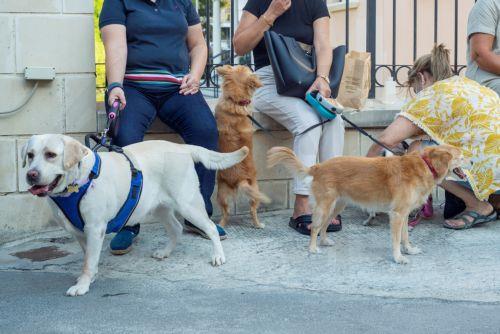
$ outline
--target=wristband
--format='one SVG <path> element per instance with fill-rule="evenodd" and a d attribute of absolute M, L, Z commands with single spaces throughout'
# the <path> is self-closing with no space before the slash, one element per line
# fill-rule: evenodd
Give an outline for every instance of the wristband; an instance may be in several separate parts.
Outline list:
<path fill-rule="evenodd" d="M 112 91 L 113 89 L 118 87 L 122 89 L 123 91 L 123 87 L 121 83 L 117 82 L 112 82 L 114 83 L 109 84 L 106 89 L 108 93 Z"/>
<path fill-rule="evenodd" d="M 326 81 L 329 86 L 330 84 L 330 80 L 327 76 L 321 75 L 316 76 L 319 78 L 321 78 L 325 81 Z"/>

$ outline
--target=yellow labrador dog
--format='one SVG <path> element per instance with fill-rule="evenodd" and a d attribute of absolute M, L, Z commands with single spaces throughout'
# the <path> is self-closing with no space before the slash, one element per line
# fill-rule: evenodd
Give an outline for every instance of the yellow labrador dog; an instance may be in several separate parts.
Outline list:
<path fill-rule="evenodd" d="M 210 238 L 213 244 L 212 264 L 216 266 L 221 265 L 225 262 L 225 256 L 215 224 L 208 218 L 203 200 L 199 190 L 199 182 L 193 164 L 200 162 L 209 169 L 218 170 L 231 167 L 244 159 L 248 153 L 248 148 L 244 147 L 232 153 L 217 153 L 197 146 L 177 144 L 165 141 L 148 141 L 124 147 L 124 151 L 143 174 L 143 187 L 141 197 L 127 224 L 133 224 L 153 219 L 164 222 L 171 242 L 166 247 L 156 251 L 152 256 L 159 259 L 169 256 L 182 232 L 182 226 L 174 214 L 178 213 L 204 231 Z M 99 153 L 101 160 L 101 169 L 98 177 L 94 179 L 80 203 L 80 211 L 85 224 L 83 232 L 73 226 L 53 201 L 49 200 L 55 216 L 62 226 L 75 236 L 84 251 L 83 269 L 75 285 L 67 289 L 67 295 L 74 296 L 86 294 L 98 271 L 98 263 L 108 221 L 113 219 L 127 198 L 130 188 L 131 172 L 129 163 L 121 153 Z M 92 151 L 71 137 L 60 135 L 47 134 L 32 136 L 23 149 L 24 164 L 28 163 L 27 180 L 31 186 L 30 193 L 39 196 L 67 196 L 69 185 L 86 183 L 96 158 Z"/>

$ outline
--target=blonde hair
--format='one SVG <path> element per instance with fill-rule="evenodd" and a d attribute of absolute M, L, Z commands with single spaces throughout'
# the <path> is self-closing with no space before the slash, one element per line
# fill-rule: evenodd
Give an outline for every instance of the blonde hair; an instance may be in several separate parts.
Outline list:
<path fill-rule="evenodd" d="M 408 74 L 408 80 L 405 85 L 410 88 L 419 81 L 418 73 L 427 72 L 432 75 L 434 81 L 438 81 L 446 79 L 453 76 L 450 63 L 450 50 L 446 48 L 444 44 L 436 44 L 433 48 L 430 54 L 424 55 L 417 59 Z"/>

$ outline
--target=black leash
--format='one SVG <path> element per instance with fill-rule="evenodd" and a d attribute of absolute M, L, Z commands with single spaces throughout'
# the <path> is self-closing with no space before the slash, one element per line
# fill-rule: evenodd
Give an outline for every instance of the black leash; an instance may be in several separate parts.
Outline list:
<path fill-rule="evenodd" d="M 251 120 L 251 122 L 255 125 L 259 128 L 259 129 L 263 131 L 267 134 L 275 138 L 280 139 L 287 139 L 292 137 L 284 138 L 279 138 L 274 135 L 271 130 L 267 129 L 258 122 L 253 116 L 249 115 L 246 116 Z M 331 121 L 332 120 L 326 120 L 311 126 L 296 136 L 300 136 L 312 130 L 317 127 L 321 126 Z"/>
<path fill-rule="evenodd" d="M 358 131 L 367 137 L 375 143 L 395 155 L 397 155 L 396 152 L 389 148 L 385 145 L 383 144 L 368 133 L 362 128 L 361 128 L 354 123 L 348 119 L 342 114 L 340 114 L 341 118 L 348 123 Z M 407 149 L 405 146 L 406 142 L 404 142 L 403 146 L 405 147 L 405 151 Z"/>
<path fill-rule="evenodd" d="M 341 118 L 362 134 L 367 137 L 375 143 L 395 155 L 397 155 L 396 152 L 386 146 L 372 136 L 368 133 L 362 128 L 358 126 L 343 115 L 343 114 L 339 114 Z M 267 129 L 258 122 L 255 118 L 250 115 L 246 115 L 252 122 L 254 124 L 260 129 L 266 133 L 274 138 L 277 138 L 269 129 Z M 328 119 L 320 122 L 308 128 L 296 136 L 300 136 L 312 130 L 317 127 L 321 126 L 331 121 L 332 120 Z M 409 149 L 408 148 L 408 144 L 403 141 L 402 144 L 405 150 Z M 283 138 L 278 138 L 282 140 Z"/>

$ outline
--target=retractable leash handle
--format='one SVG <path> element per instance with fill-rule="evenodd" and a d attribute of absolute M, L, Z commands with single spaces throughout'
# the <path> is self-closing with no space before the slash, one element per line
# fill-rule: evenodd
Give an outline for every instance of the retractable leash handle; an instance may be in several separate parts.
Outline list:
<path fill-rule="evenodd" d="M 306 100 L 313 108 L 315 110 L 324 118 L 329 119 L 335 119 L 337 115 L 341 115 L 344 110 L 332 104 L 317 91 L 313 91 L 306 94 Z"/>
<path fill-rule="evenodd" d="M 107 111 L 107 123 L 106 128 L 101 139 L 101 143 L 105 143 L 106 142 L 106 138 L 108 134 L 112 137 L 116 137 L 118 130 L 119 122 L 118 124 L 121 104 L 120 100 L 115 100 L 111 105 Z"/>
<path fill-rule="evenodd" d="M 109 120 L 113 120 L 117 118 L 121 104 L 122 103 L 118 100 L 115 100 L 112 104 L 107 115 L 108 119 Z"/>

